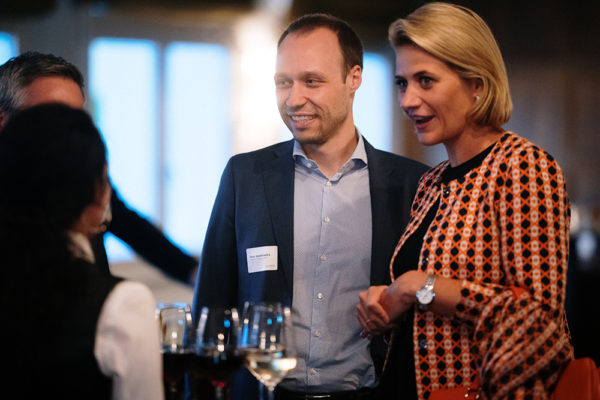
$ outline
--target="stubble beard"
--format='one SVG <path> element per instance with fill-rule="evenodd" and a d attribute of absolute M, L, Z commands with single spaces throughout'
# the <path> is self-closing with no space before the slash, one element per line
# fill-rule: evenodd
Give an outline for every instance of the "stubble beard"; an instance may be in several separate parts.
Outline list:
<path fill-rule="evenodd" d="M 317 146 L 325 144 L 331 138 L 335 136 L 340 130 L 347 116 L 339 116 L 335 118 L 332 118 L 331 123 L 326 126 L 321 125 L 315 132 L 309 135 L 303 135 L 301 131 L 296 133 L 293 128 L 293 124 L 290 122 L 288 126 L 295 140 L 299 142 L 302 145 L 308 145 Z M 320 119 L 321 123 L 324 120 Z"/>

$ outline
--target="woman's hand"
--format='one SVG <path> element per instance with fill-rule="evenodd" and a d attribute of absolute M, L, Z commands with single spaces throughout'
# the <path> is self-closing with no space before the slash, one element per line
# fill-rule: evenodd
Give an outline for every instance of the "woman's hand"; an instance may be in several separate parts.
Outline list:
<path fill-rule="evenodd" d="M 367 290 L 360 293 L 359 298 L 359 302 L 357 306 L 357 318 L 363 329 L 361 333 L 361 337 L 370 339 L 374 336 L 378 335 L 388 330 L 390 319 L 387 313 L 380 303 L 381 296 L 386 290 L 388 286 L 382 285 L 384 286 L 372 286 Z"/>
<path fill-rule="evenodd" d="M 416 292 L 424 285 L 427 275 L 424 271 L 410 270 L 401 275 L 388 286 L 372 286 L 366 291 L 360 292 L 360 299 L 357 309 L 357 318 L 363 329 L 361 336 L 369 338 L 383 333 L 393 328 L 395 320 L 412 307 L 416 301 Z M 431 311 L 448 316 L 453 314 L 460 299 L 461 280 L 443 278 L 438 276 L 434 285 L 435 297 L 431 307 Z"/>
<path fill-rule="evenodd" d="M 400 276 L 388 287 L 386 291 L 381 297 L 381 304 L 392 320 L 397 318 L 412 307 L 416 301 L 416 292 L 424 285 L 427 275 L 424 271 L 410 270 Z"/>
<path fill-rule="evenodd" d="M 395 320 L 414 305 L 416 292 L 424 283 L 426 275 L 423 271 L 411 270 L 398 277 L 390 286 L 372 286 L 366 291 L 361 292 L 359 297 L 360 301 L 357 307 L 357 318 L 363 329 L 361 336 L 371 338 L 376 335 L 381 334 L 393 328 Z"/>

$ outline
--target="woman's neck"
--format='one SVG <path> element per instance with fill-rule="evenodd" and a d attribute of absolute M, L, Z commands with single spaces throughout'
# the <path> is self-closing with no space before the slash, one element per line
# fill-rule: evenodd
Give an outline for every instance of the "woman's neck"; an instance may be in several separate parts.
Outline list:
<path fill-rule="evenodd" d="M 455 167 L 469 160 L 487 148 L 494 143 L 499 140 L 504 131 L 494 129 L 490 127 L 475 127 L 466 129 L 461 135 L 449 142 L 444 142 L 451 167 Z"/>

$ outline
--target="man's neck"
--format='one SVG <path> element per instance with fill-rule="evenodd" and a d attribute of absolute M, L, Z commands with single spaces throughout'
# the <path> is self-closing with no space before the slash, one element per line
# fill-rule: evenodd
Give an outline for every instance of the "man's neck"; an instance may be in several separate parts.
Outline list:
<path fill-rule="evenodd" d="M 337 173 L 347 160 L 348 160 L 355 150 L 358 142 L 358 137 L 355 128 L 353 128 L 342 134 L 336 135 L 326 142 L 322 144 L 301 144 L 306 156 L 317 163 L 321 172 L 328 178 L 330 178 Z"/>

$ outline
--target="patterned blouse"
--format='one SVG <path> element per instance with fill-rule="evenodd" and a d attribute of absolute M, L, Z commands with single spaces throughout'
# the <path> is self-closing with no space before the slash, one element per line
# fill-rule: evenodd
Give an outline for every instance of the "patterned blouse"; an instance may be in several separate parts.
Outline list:
<path fill-rule="evenodd" d="M 511 132 L 506 132 L 492 148 L 481 164 L 462 177 L 443 183 L 441 177 L 450 164 L 446 161 L 429 170 L 421 179 L 412 207 L 410 221 L 399 242 L 390 264 L 390 272 L 394 281 L 394 258 L 409 236 L 415 232 L 431 208 L 438 205 L 437 212 L 425 234 L 417 268 L 431 274 L 462 280 L 461 298 L 453 318 L 415 309 L 413 332 L 415 369 L 418 399 L 428 399 L 432 390 L 459 386 L 478 387 L 484 399 L 546 399 L 555 386 L 561 368 L 573 355 L 564 307 L 567 267 L 570 208 L 562 171 L 552 156 L 529 141 Z"/>

